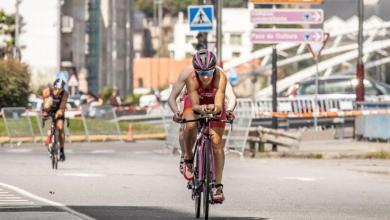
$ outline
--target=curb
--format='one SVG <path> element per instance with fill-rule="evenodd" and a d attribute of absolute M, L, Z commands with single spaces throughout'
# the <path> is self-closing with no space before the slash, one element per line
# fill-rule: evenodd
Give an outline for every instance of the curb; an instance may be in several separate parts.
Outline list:
<path fill-rule="evenodd" d="M 89 140 L 93 142 L 95 141 L 100 142 L 98 141 L 117 140 L 127 140 L 127 135 L 119 135 L 121 136 L 115 135 L 89 135 Z M 153 134 L 141 134 L 133 135 L 134 140 L 144 140 L 155 139 L 162 140 L 166 138 L 166 134 L 164 133 L 157 133 Z M 88 140 L 87 136 L 83 135 L 73 135 L 69 137 L 72 142 L 83 142 L 88 141 Z M 32 137 L 18 137 L 16 138 L 12 138 L 13 143 L 14 142 L 21 142 L 32 143 L 34 142 L 34 138 Z M 10 138 L 6 137 L 0 137 L 0 144 L 8 143 L 10 142 Z M 42 142 L 43 137 L 38 136 L 40 137 L 35 137 L 35 141 L 36 143 Z"/>

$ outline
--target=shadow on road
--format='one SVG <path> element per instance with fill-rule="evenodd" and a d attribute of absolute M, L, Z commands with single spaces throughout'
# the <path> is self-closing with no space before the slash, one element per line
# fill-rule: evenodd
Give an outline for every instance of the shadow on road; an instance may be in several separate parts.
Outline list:
<path fill-rule="evenodd" d="M 125 220 L 129 219 L 134 220 L 191 220 L 196 219 L 192 213 L 187 213 L 174 210 L 156 207 L 145 207 L 123 206 L 69 206 L 69 208 L 88 216 L 100 220 Z M 1 209 L 1 212 L 44 212 L 63 211 L 51 206 L 42 206 L 44 207 L 24 208 L 19 208 L 15 209 L 11 208 L 7 209 Z M 266 220 L 269 218 L 253 217 L 230 217 L 218 216 L 214 217 L 211 211 L 209 219 L 212 220 Z"/>

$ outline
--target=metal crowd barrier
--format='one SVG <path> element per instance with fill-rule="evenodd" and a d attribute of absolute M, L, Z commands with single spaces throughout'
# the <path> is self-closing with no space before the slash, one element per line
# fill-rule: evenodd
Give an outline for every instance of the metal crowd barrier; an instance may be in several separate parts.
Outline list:
<path fill-rule="evenodd" d="M 36 140 L 35 135 L 33 129 L 30 117 L 28 113 L 25 108 L 19 107 L 10 107 L 6 108 L 2 108 L 1 112 L 3 117 L 5 127 L 9 140 L 10 143 L 12 144 L 14 140 L 18 140 L 18 142 L 26 141 L 27 140 L 32 140 L 35 144 Z M 22 138 L 23 140 L 20 139 Z"/>

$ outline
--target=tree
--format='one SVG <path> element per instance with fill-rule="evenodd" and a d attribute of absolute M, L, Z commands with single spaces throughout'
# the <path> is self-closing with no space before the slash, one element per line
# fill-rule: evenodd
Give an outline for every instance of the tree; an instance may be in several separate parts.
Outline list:
<path fill-rule="evenodd" d="M 18 62 L 14 60 L 0 60 L 0 108 L 5 107 L 23 107 L 27 106 L 28 101 L 28 97 L 30 93 L 29 87 L 30 79 L 30 73 L 27 65 Z"/>
<path fill-rule="evenodd" d="M 14 48 L 15 44 L 15 23 L 16 17 L 15 19 L 15 14 L 7 14 L 4 10 L 0 10 L 0 59 L 6 55 L 11 54 L 12 54 L 12 49 Z M 20 22 L 19 29 L 19 33 L 22 33 L 23 28 L 25 25 L 21 16 L 19 16 Z"/>

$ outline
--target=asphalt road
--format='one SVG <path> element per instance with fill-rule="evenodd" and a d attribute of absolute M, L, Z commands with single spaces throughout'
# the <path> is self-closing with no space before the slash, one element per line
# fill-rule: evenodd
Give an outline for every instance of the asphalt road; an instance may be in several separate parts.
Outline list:
<path fill-rule="evenodd" d="M 178 172 L 178 155 L 164 154 L 162 141 L 148 141 L 129 144 L 117 143 L 71 144 L 67 149 L 67 162 L 59 164 L 59 170 L 55 171 L 51 169 L 48 155 L 43 147 L 26 144 L 12 148 L 8 146 L 0 148 L 0 219 L 37 219 L 41 220 L 86 219 L 194 219 L 194 206 L 184 180 Z M 377 219 L 390 220 L 390 161 L 364 160 L 248 159 L 240 160 L 236 155 L 229 155 L 226 160 L 224 180 L 226 200 L 223 205 L 211 206 L 210 219 L 242 220 L 247 219 L 359 219 L 364 220 Z"/>

